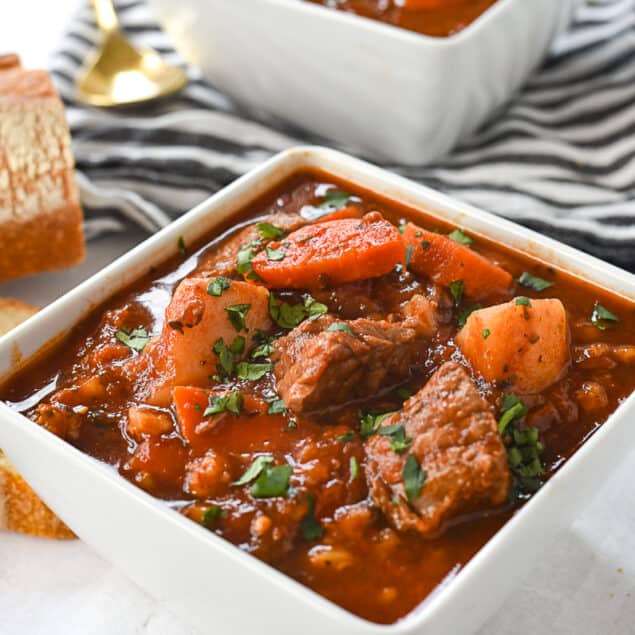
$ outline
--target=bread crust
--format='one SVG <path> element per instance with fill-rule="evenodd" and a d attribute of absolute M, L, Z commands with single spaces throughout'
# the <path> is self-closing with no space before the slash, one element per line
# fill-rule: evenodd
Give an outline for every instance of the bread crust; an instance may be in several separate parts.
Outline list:
<path fill-rule="evenodd" d="M 67 539 L 74 538 L 74 534 L 70 530 L 37 496 L 24 480 L 16 471 L 0 450 L 0 530 L 7 530 L 42 537 L 57 539 Z M 37 312 L 37 308 L 23 301 L 11 298 L 0 298 L 0 336 L 4 334 Z"/>

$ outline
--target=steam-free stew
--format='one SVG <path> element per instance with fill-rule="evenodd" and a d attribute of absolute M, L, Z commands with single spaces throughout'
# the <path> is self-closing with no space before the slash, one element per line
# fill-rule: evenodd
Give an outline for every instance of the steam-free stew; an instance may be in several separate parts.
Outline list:
<path fill-rule="evenodd" d="M 635 304 L 531 258 L 322 173 L 308 172 L 296 175 L 234 219 L 221 235 L 195 247 L 179 241 L 180 254 L 95 311 L 52 351 L 17 375 L 0 393 L 16 409 L 81 450 L 112 465 L 119 473 L 194 521 L 358 615 L 383 624 L 403 617 L 443 581 L 451 580 L 472 556 L 607 418 L 635 387 Z"/>
<path fill-rule="evenodd" d="M 497 0 L 306 0 L 333 9 L 340 10 L 376 20 L 408 30 L 436 37 L 447 37 L 460 31 L 473 22 L 490 7 L 494 4 Z"/>

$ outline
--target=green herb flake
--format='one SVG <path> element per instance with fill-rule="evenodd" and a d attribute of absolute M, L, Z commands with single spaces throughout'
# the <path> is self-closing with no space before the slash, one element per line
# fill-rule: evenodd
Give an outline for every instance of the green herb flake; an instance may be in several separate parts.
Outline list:
<path fill-rule="evenodd" d="M 360 471 L 359 463 L 357 458 L 353 455 L 350 459 L 350 466 L 351 480 L 354 480 L 358 478 Z"/>
<path fill-rule="evenodd" d="M 287 411 L 285 403 L 282 399 L 276 399 L 270 403 L 267 412 L 267 414 L 273 415 L 278 414 L 285 414 Z"/>
<path fill-rule="evenodd" d="M 326 330 L 328 332 L 344 332 L 353 335 L 353 333 L 350 327 L 347 323 L 343 322 L 335 322 L 329 326 Z"/>
<path fill-rule="evenodd" d="M 430 243 L 431 242 L 423 240 L 425 241 L 421 241 L 421 246 L 423 250 L 427 249 L 430 245 Z"/>
<path fill-rule="evenodd" d="M 470 315 L 474 312 L 482 308 L 480 304 L 476 304 L 460 312 L 457 319 L 459 327 L 464 327 Z"/>
<path fill-rule="evenodd" d="M 402 219 L 399 223 L 398 228 L 399 233 L 402 234 L 404 233 L 407 226 L 407 221 Z"/>
<path fill-rule="evenodd" d="M 488 339 L 488 338 L 491 334 L 491 333 L 490 329 L 486 328 L 484 330 L 483 328 L 482 335 L 483 339 Z"/>
<path fill-rule="evenodd" d="M 457 228 L 448 235 L 450 239 L 460 244 L 468 246 L 474 243 L 473 239 L 466 234 L 460 229 Z"/>
<path fill-rule="evenodd" d="M 318 207 L 325 210 L 332 211 L 336 211 L 347 206 L 352 196 L 350 193 L 335 189 L 327 192 L 322 201 Z"/>
<path fill-rule="evenodd" d="M 271 293 L 269 299 L 269 313 L 274 322 L 283 328 L 288 329 L 293 329 L 306 319 L 314 319 L 328 312 L 328 308 L 323 304 L 316 301 L 309 295 L 305 296 L 303 303 L 292 305 L 277 298 Z"/>
<path fill-rule="evenodd" d="M 242 407 L 243 399 L 243 394 L 239 391 L 235 390 L 226 395 L 209 395 L 209 405 L 203 413 L 203 417 L 215 416 L 222 413 L 227 412 L 238 415 Z"/>
<path fill-rule="evenodd" d="M 408 399 L 414 394 L 416 394 L 411 389 L 403 387 L 402 387 L 397 390 L 397 393 L 398 397 L 404 401 Z"/>
<path fill-rule="evenodd" d="M 410 454 L 405 463 L 402 472 L 402 476 L 407 499 L 411 504 L 418 498 L 425 483 L 427 476 L 426 470 L 422 469 L 414 455 Z"/>
<path fill-rule="evenodd" d="M 413 245 L 408 245 L 406 249 L 405 262 L 405 266 L 406 270 L 409 266 L 412 258 L 413 249 Z"/>
<path fill-rule="evenodd" d="M 618 316 L 610 311 L 598 302 L 595 303 L 591 318 L 591 323 L 600 330 L 607 330 L 611 324 L 608 323 L 617 323 L 620 321 Z"/>
<path fill-rule="evenodd" d="M 204 513 L 202 519 L 204 526 L 209 527 L 214 524 L 214 522 L 222 518 L 226 517 L 227 511 L 217 506 L 210 506 Z"/>
<path fill-rule="evenodd" d="M 140 353 L 144 349 L 150 339 L 150 336 L 147 330 L 143 327 L 138 327 L 132 330 L 122 329 L 117 331 L 115 335 L 116 339 L 132 350 Z"/>
<path fill-rule="evenodd" d="M 355 434 L 351 431 L 347 432 L 347 433 L 339 435 L 336 436 L 336 440 L 341 441 L 347 443 L 353 440 Z"/>
<path fill-rule="evenodd" d="M 268 222 L 260 222 L 256 224 L 256 228 L 264 240 L 279 240 L 285 237 L 287 233 L 284 229 L 278 227 Z"/>
<path fill-rule="evenodd" d="M 257 359 L 263 357 L 267 357 L 273 353 L 274 349 L 271 343 L 266 342 L 259 345 L 253 349 L 250 355 L 252 359 Z"/>
<path fill-rule="evenodd" d="M 240 274 L 257 281 L 259 280 L 259 276 L 253 271 L 252 260 L 256 254 L 255 250 L 261 247 L 262 245 L 261 241 L 257 240 L 248 243 L 240 248 L 237 254 L 237 262 L 236 271 Z"/>
<path fill-rule="evenodd" d="M 527 409 L 523 402 L 514 394 L 505 394 L 503 398 L 501 411 L 502 415 L 498 423 L 498 430 L 501 435 L 505 434 L 506 430 L 511 422 L 522 417 L 527 413 Z"/>
<path fill-rule="evenodd" d="M 183 236 L 179 236 L 177 242 L 177 246 L 180 254 L 184 257 L 188 255 L 188 252 Z"/>
<path fill-rule="evenodd" d="M 266 247 L 265 252 L 266 252 L 266 256 L 269 261 L 280 261 L 284 260 L 285 256 L 285 252 L 280 249 L 276 249 L 271 247 Z"/>
<path fill-rule="evenodd" d="M 283 465 L 273 467 L 269 465 L 265 465 L 258 477 L 250 489 L 250 494 L 255 498 L 265 498 L 285 496 L 289 489 L 289 480 L 293 470 L 292 465 Z"/>
<path fill-rule="evenodd" d="M 256 479 L 266 467 L 274 461 L 273 457 L 270 455 L 259 455 L 252 463 L 238 480 L 232 483 L 233 486 L 242 486 L 247 484 Z"/>
<path fill-rule="evenodd" d="M 271 362 L 257 363 L 243 362 L 238 363 L 236 367 L 236 374 L 238 378 L 250 381 L 256 381 L 260 379 L 270 371 L 273 366 Z"/>
<path fill-rule="evenodd" d="M 318 522 L 315 516 L 315 497 L 313 493 L 309 493 L 307 497 L 308 506 L 308 510 L 306 515 L 301 522 L 300 527 L 302 534 L 304 540 L 308 542 L 318 540 L 323 537 L 325 530 Z"/>
<path fill-rule="evenodd" d="M 449 283 L 449 289 L 452 296 L 457 307 L 460 304 L 463 298 L 464 292 L 464 280 L 457 280 Z"/>
<path fill-rule="evenodd" d="M 243 330 L 248 331 L 245 320 L 247 314 L 251 306 L 250 304 L 240 304 L 224 307 L 229 319 L 235 330 L 239 332 Z"/>
<path fill-rule="evenodd" d="M 360 428 L 359 433 L 364 438 L 368 438 L 377 432 L 382 422 L 394 414 L 394 412 L 376 413 L 359 411 L 358 416 L 360 423 Z"/>
<path fill-rule="evenodd" d="M 234 362 L 235 358 L 234 353 L 231 349 L 227 347 L 223 339 L 219 338 L 214 345 L 212 350 L 217 355 L 219 362 L 219 368 L 218 370 L 220 375 L 228 377 L 234 372 Z"/>
<path fill-rule="evenodd" d="M 545 290 L 553 286 L 553 283 L 545 280 L 539 277 L 533 275 L 527 272 L 523 272 L 517 280 L 518 283 L 523 286 L 534 290 L 540 292 Z"/>
<path fill-rule="evenodd" d="M 516 298 L 515 303 L 516 305 L 523 306 L 531 308 L 532 306 L 531 302 L 529 298 L 524 296 L 522 296 Z"/>
<path fill-rule="evenodd" d="M 224 277 L 220 276 L 217 277 L 209 283 L 207 289 L 207 293 L 211 296 L 221 296 L 224 291 L 230 288 L 231 284 L 230 280 Z"/>
<path fill-rule="evenodd" d="M 380 435 L 388 437 L 390 440 L 391 449 L 398 454 L 402 454 L 411 444 L 413 439 L 406 436 L 404 426 L 401 424 L 394 425 L 381 428 L 377 431 Z"/>

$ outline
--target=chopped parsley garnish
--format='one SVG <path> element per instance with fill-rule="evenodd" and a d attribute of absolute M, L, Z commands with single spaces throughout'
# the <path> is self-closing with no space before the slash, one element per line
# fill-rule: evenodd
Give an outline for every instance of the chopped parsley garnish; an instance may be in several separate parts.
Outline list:
<path fill-rule="evenodd" d="M 240 248 L 237 254 L 237 264 L 236 269 L 238 273 L 245 276 L 250 279 L 258 281 L 260 277 L 253 271 L 252 260 L 255 255 L 256 255 L 254 250 L 261 247 L 262 243 L 258 240 L 256 240 L 248 243 Z"/>
<path fill-rule="evenodd" d="M 351 480 L 354 480 L 358 478 L 360 470 L 359 466 L 359 462 L 355 456 L 350 457 L 350 466 Z"/>
<path fill-rule="evenodd" d="M 283 328 L 290 329 L 294 328 L 307 318 L 314 319 L 328 312 L 328 308 L 323 304 L 316 301 L 309 295 L 305 296 L 303 303 L 292 305 L 277 298 L 271 293 L 269 299 L 269 309 L 270 315 L 274 322 Z"/>
<path fill-rule="evenodd" d="M 499 428 L 507 449 L 508 462 L 514 478 L 512 491 L 515 495 L 534 492 L 543 484 L 539 478 L 545 471 L 541 461 L 540 455 L 544 449 L 539 440 L 539 429 L 530 426 L 520 429 L 518 425 L 522 416 L 526 415 L 527 409 L 523 403 L 513 394 L 506 394 L 503 398 L 501 418 L 499 422 Z"/>
<path fill-rule="evenodd" d="M 553 283 L 545 280 L 539 277 L 533 275 L 527 272 L 523 272 L 517 280 L 520 285 L 530 288 L 538 292 L 545 290 L 553 286 Z"/>
<path fill-rule="evenodd" d="M 315 497 L 313 493 L 309 493 L 307 497 L 308 507 L 307 515 L 303 519 L 301 522 L 300 527 L 304 540 L 309 541 L 319 540 L 323 536 L 325 532 L 324 528 L 320 525 L 315 517 Z"/>
<path fill-rule="evenodd" d="M 407 221 L 402 219 L 399 223 L 398 228 L 399 233 L 402 234 L 404 233 L 407 226 Z"/>
<path fill-rule="evenodd" d="M 486 328 L 484 330 L 483 328 L 482 335 L 483 339 L 487 339 L 491 334 L 491 333 L 490 329 Z"/>
<path fill-rule="evenodd" d="M 517 297 L 514 304 L 529 307 L 533 307 L 529 298 L 524 296 L 520 296 L 522 297 Z"/>
<path fill-rule="evenodd" d="M 394 425 L 378 429 L 378 434 L 388 437 L 390 440 L 391 449 L 398 454 L 402 454 L 412 443 L 412 438 L 407 437 L 405 433 L 405 427 L 401 424 Z"/>
<path fill-rule="evenodd" d="M 457 228 L 448 235 L 449 238 L 460 244 L 468 246 L 474 243 L 473 239 L 463 232 L 462 230 Z"/>
<path fill-rule="evenodd" d="M 353 333 L 349 325 L 344 322 L 335 322 L 329 326 L 326 330 L 328 332 L 344 332 L 353 335 Z"/>
<path fill-rule="evenodd" d="M 231 351 L 235 354 L 240 354 L 244 351 L 246 339 L 242 336 L 236 336 L 230 347 Z"/>
<path fill-rule="evenodd" d="M 292 466 L 287 464 L 273 467 L 267 464 L 251 487 L 250 494 L 255 498 L 267 498 L 272 497 L 285 496 L 289 489 L 289 480 L 293 470 Z"/>
<path fill-rule="evenodd" d="M 227 511 L 217 506 L 210 506 L 204 513 L 202 519 L 204 526 L 208 527 L 218 520 L 225 517 L 227 515 Z"/>
<path fill-rule="evenodd" d="M 240 304 L 224 307 L 229 319 L 236 331 L 240 332 L 242 330 L 247 331 L 249 330 L 246 325 L 245 318 L 251 306 L 250 304 Z"/>
<path fill-rule="evenodd" d="M 182 256 L 187 256 L 188 252 L 183 236 L 179 236 L 177 241 L 177 245 L 179 252 Z"/>
<path fill-rule="evenodd" d="M 267 465 L 271 464 L 274 460 L 271 455 L 262 455 L 257 457 L 238 480 L 233 482 L 232 485 L 237 486 L 242 486 L 249 483 L 258 477 Z"/>
<path fill-rule="evenodd" d="M 265 342 L 260 344 L 252 350 L 251 355 L 251 359 L 256 359 L 262 357 L 267 357 L 272 354 L 274 349 L 272 344 L 269 342 Z"/>
<path fill-rule="evenodd" d="M 413 249 L 413 245 L 408 245 L 406 249 L 405 262 L 405 266 L 406 270 L 409 266 L 412 258 Z"/>
<path fill-rule="evenodd" d="M 207 289 L 207 293 L 212 296 L 221 296 L 224 291 L 230 288 L 231 284 L 230 280 L 224 277 L 220 276 L 217 277 L 209 283 Z"/>
<path fill-rule="evenodd" d="M 285 256 L 285 252 L 283 250 L 270 247 L 266 247 L 265 252 L 266 252 L 266 256 L 269 261 L 280 261 L 284 260 Z"/>
<path fill-rule="evenodd" d="M 143 350 L 150 339 L 150 335 L 144 327 L 139 327 L 132 330 L 125 329 L 118 330 L 115 335 L 115 338 L 132 350 L 139 352 L 143 351 Z"/>
<path fill-rule="evenodd" d="M 405 463 L 402 472 L 402 476 L 407 499 L 411 503 L 413 502 L 418 498 L 425 483 L 427 476 L 426 470 L 422 469 L 414 455 L 410 454 Z"/>
<path fill-rule="evenodd" d="M 234 390 L 228 394 L 220 396 L 216 395 L 209 395 L 209 405 L 203 413 L 203 417 L 214 416 L 226 412 L 238 415 L 242 407 L 243 400 L 243 396 L 240 391 Z"/>
<path fill-rule="evenodd" d="M 430 243 L 431 242 L 423 240 L 425 241 L 421 241 L 421 246 L 423 250 L 427 249 L 430 245 Z"/>
<path fill-rule="evenodd" d="M 239 335 L 234 341 L 231 348 L 227 347 L 223 339 L 219 338 L 214 345 L 212 350 L 217 355 L 219 362 L 219 373 L 224 376 L 228 377 L 233 373 L 235 362 L 235 354 L 240 352 L 241 344 L 242 341 L 242 348 L 244 348 L 245 339 Z"/>
<path fill-rule="evenodd" d="M 464 280 L 457 280 L 449 283 L 449 289 L 452 296 L 457 307 L 460 304 L 463 298 L 464 292 Z"/>
<path fill-rule="evenodd" d="M 236 367 L 236 374 L 238 378 L 250 381 L 256 381 L 262 378 L 265 374 L 271 370 L 273 366 L 271 362 L 257 363 L 243 362 L 238 363 Z"/>
<path fill-rule="evenodd" d="M 609 322 L 617 323 L 620 321 L 618 316 L 610 311 L 598 302 L 595 303 L 591 319 L 591 323 L 600 330 L 606 330 L 610 326 Z"/>
<path fill-rule="evenodd" d="M 328 191 L 321 202 L 318 207 L 325 210 L 334 211 L 338 210 L 347 206 L 352 196 L 350 193 L 335 189 Z"/>
<path fill-rule="evenodd" d="M 474 312 L 482 308 L 480 304 L 476 304 L 460 312 L 458 316 L 458 324 L 460 327 L 464 327 L 470 315 Z"/>
<path fill-rule="evenodd" d="M 258 232 L 259 232 L 263 239 L 268 240 L 278 240 L 286 236 L 286 231 L 268 222 L 260 222 L 255 225 Z"/>
<path fill-rule="evenodd" d="M 395 413 L 394 412 L 376 413 L 359 411 L 358 416 L 360 423 L 360 428 L 359 433 L 364 438 L 368 438 L 377 432 L 382 422 Z"/>
<path fill-rule="evenodd" d="M 410 398 L 414 393 L 415 392 L 411 390 L 408 388 L 402 387 L 397 390 L 397 395 L 398 395 L 400 399 L 404 400 L 404 401 Z"/>
<path fill-rule="evenodd" d="M 276 399 L 270 403 L 266 414 L 285 414 L 287 411 L 285 403 L 282 399 Z"/>
<path fill-rule="evenodd" d="M 354 432 L 350 431 L 346 433 L 341 435 L 337 435 L 336 438 L 339 441 L 345 442 L 346 443 L 351 441 L 354 437 Z"/>
<path fill-rule="evenodd" d="M 510 423 L 515 420 L 520 418 L 526 414 L 527 410 L 526 406 L 524 404 L 514 393 L 503 395 L 501 411 L 502 415 L 498 423 L 498 430 L 501 435 L 504 435 Z"/>

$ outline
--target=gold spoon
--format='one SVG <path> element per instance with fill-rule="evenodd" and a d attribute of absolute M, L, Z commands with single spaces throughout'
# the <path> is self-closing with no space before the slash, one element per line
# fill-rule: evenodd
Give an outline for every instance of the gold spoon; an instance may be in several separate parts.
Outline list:
<path fill-rule="evenodd" d="M 78 98 L 87 104 L 104 107 L 136 104 L 159 98 L 180 90 L 187 82 L 187 76 L 181 68 L 166 64 L 157 52 L 151 49 L 140 50 L 133 46 L 122 33 L 112 0 L 93 0 L 97 24 L 102 33 L 101 46 L 91 54 L 77 83 Z"/>

